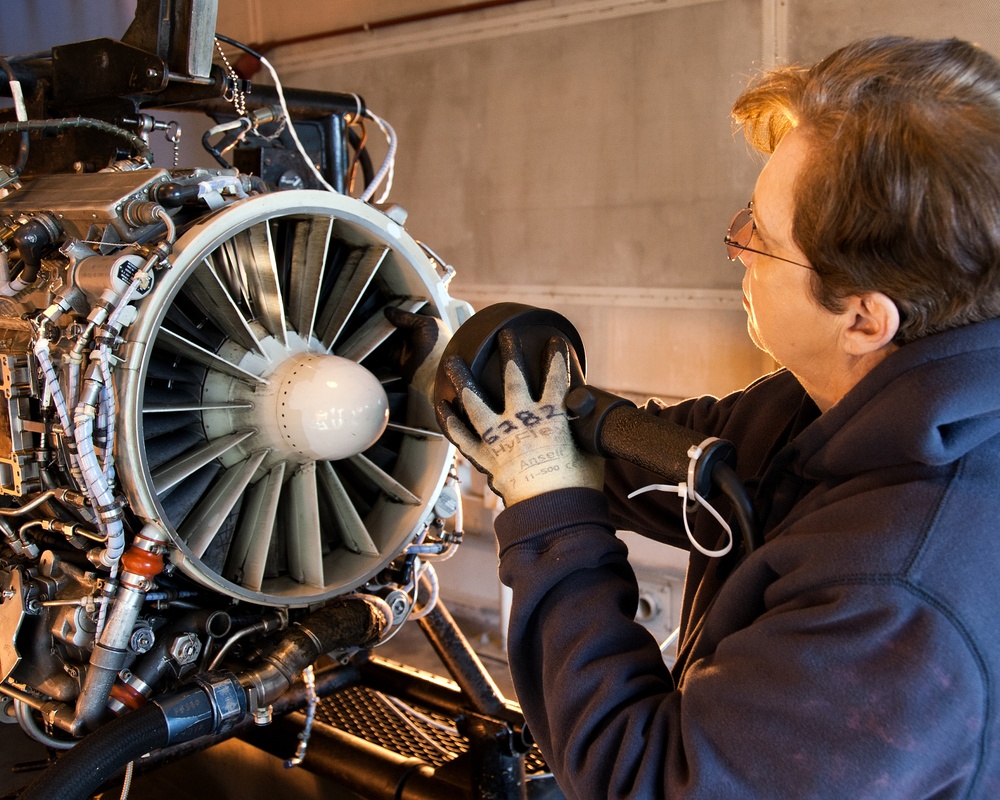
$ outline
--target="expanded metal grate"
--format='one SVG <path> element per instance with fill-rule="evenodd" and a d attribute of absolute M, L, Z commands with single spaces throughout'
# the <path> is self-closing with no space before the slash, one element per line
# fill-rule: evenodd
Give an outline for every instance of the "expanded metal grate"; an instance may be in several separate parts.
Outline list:
<path fill-rule="evenodd" d="M 363 686 L 353 686 L 341 690 L 321 700 L 316 710 L 316 720 L 404 756 L 420 759 L 435 767 L 440 767 L 468 750 L 469 741 L 456 730 L 455 720 L 432 710 L 417 706 Z M 546 775 L 548 768 L 536 747 L 525 756 L 525 772 L 528 777 Z"/>

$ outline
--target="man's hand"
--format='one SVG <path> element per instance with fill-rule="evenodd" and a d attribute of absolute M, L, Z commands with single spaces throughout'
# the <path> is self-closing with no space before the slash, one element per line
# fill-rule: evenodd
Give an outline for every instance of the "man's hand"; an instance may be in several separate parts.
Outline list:
<path fill-rule="evenodd" d="M 488 476 L 490 487 L 509 505 L 555 489 L 574 487 L 603 488 L 603 458 L 581 452 L 573 441 L 564 404 L 570 381 L 568 345 L 563 339 L 553 338 L 546 345 L 544 356 L 546 367 L 541 399 L 533 400 L 525 375 L 526 371 L 518 338 L 511 330 L 503 329 L 498 336 L 504 383 L 504 411 L 498 415 L 490 408 L 464 361 L 455 355 L 440 366 L 453 385 L 472 429 L 464 423 L 450 403 L 442 402 L 437 409 L 439 425 L 445 434 L 479 470 Z"/>
<path fill-rule="evenodd" d="M 435 317 L 408 312 L 390 306 L 385 309 L 385 317 L 405 335 L 400 361 L 401 377 L 409 384 L 410 396 L 407 412 L 407 424 L 428 428 L 434 428 L 433 397 L 434 380 L 442 354 L 449 340 L 449 335 L 441 320 Z"/>

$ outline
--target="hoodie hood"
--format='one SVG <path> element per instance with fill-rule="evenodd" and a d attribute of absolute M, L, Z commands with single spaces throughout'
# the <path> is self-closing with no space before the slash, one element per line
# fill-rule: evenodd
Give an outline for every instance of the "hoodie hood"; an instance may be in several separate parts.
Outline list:
<path fill-rule="evenodd" d="M 805 478 L 824 480 L 880 468 L 909 464 L 942 465 L 954 462 L 984 442 L 1000 434 L 1000 318 L 932 335 L 901 347 L 872 369 L 844 398 L 803 431 L 795 441 L 800 469 Z"/>

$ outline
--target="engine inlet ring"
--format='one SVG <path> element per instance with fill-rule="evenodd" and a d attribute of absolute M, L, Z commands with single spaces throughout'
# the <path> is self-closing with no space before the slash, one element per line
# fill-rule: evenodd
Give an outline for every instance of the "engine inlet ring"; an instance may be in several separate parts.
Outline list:
<path fill-rule="evenodd" d="M 440 433 L 406 426 L 406 386 L 399 382 L 393 344 L 398 336 L 382 311 L 390 305 L 439 317 L 453 330 L 461 305 L 450 299 L 430 260 L 401 227 L 365 203 L 334 193 L 306 190 L 275 193 L 240 201 L 196 223 L 177 241 L 169 270 L 162 271 L 128 332 L 125 362 L 118 367 L 118 391 L 124 412 L 116 462 L 132 511 L 143 520 L 159 520 L 172 539 L 171 560 L 196 581 L 234 597 L 259 604 L 297 606 L 315 603 L 358 587 L 385 567 L 421 529 L 446 478 L 454 451 Z M 371 448 L 330 462 L 278 446 L 262 427 L 258 402 L 282 364 L 311 357 L 348 359 L 382 381 L 388 399 L 389 425 Z"/>

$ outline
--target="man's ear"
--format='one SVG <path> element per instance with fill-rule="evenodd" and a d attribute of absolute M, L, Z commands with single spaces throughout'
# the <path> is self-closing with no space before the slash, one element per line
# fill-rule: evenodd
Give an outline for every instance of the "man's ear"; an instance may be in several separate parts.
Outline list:
<path fill-rule="evenodd" d="M 888 296 L 880 292 L 870 292 L 846 298 L 843 314 L 845 325 L 842 331 L 841 338 L 845 351 L 851 355 L 862 357 L 881 350 L 891 344 L 900 326 L 900 316 L 898 308 Z"/>

